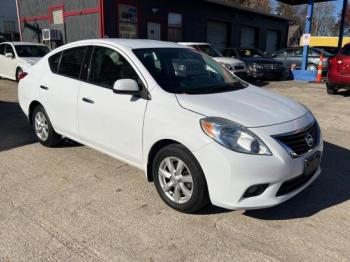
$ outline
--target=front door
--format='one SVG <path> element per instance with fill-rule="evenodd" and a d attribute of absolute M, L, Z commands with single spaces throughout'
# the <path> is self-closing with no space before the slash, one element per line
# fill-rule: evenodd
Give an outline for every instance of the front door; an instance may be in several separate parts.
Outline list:
<path fill-rule="evenodd" d="M 160 23 L 148 22 L 147 26 L 148 38 L 148 39 L 157 40 L 161 40 L 161 25 Z"/>
<path fill-rule="evenodd" d="M 146 109 L 147 101 L 138 97 L 134 97 L 131 95 L 113 93 L 113 86 L 115 82 L 120 79 L 133 79 L 142 84 L 137 73 L 127 60 L 118 52 L 113 49 L 98 46 L 94 48 L 91 60 L 87 82 L 81 84 L 78 100 L 79 136 L 83 141 L 104 151 L 116 155 L 122 159 L 135 164 L 141 164 L 142 160 L 142 135 L 144 114 Z"/>
<path fill-rule="evenodd" d="M 5 72 L 6 64 L 5 60 L 6 61 L 5 57 L 6 45 L 8 44 L 0 44 L 0 76 L 4 76 L 6 75 Z"/>
<path fill-rule="evenodd" d="M 5 54 L 8 53 L 12 54 L 12 58 L 10 57 L 5 57 L 5 74 L 8 78 L 15 79 L 16 79 L 17 62 L 15 52 L 12 46 L 8 44 L 7 43 Z"/>

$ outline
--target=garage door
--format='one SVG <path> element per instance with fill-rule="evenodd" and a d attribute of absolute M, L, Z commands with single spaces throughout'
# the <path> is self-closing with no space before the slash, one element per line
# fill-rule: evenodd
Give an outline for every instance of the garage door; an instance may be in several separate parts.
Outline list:
<path fill-rule="evenodd" d="M 256 47 L 256 28 L 252 27 L 242 27 L 241 30 L 241 35 L 240 46 L 243 47 Z"/>
<path fill-rule="evenodd" d="M 227 47 L 227 24 L 223 23 L 211 21 L 207 23 L 207 41 L 213 45 L 218 49 L 221 51 L 226 47 Z"/>
<path fill-rule="evenodd" d="M 266 51 L 269 52 L 273 52 L 277 50 L 278 44 L 278 32 L 273 30 L 267 30 L 266 39 Z"/>

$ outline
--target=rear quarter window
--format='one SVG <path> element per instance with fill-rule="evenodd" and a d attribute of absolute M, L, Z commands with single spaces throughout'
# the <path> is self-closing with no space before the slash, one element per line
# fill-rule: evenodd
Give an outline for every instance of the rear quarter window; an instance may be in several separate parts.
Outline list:
<path fill-rule="evenodd" d="M 53 73 L 57 73 L 58 72 L 58 68 L 60 61 L 62 53 L 63 52 L 59 52 L 59 53 L 53 55 L 49 57 L 48 61 L 49 63 L 50 68 Z"/>
<path fill-rule="evenodd" d="M 58 70 L 58 74 L 60 74 L 68 77 L 77 78 L 77 80 L 80 76 L 81 69 L 87 48 L 88 47 L 76 47 L 78 48 L 73 48 L 64 50 L 62 53 L 59 64 Z"/>

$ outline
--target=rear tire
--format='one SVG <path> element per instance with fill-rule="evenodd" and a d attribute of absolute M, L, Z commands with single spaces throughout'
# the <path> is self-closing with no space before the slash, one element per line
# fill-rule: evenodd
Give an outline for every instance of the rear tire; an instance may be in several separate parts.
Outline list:
<path fill-rule="evenodd" d="M 202 170 L 198 162 L 189 150 L 179 144 L 171 144 L 161 149 L 156 155 L 152 164 L 153 176 L 153 181 L 158 192 L 163 201 L 169 206 L 181 212 L 190 213 L 196 212 L 206 206 L 209 202 L 208 190 L 205 178 Z"/>
<path fill-rule="evenodd" d="M 50 121 L 48 116 L 44 108 L 40 105 L 38 105 L 34 110 L 32 116 L 32 122 L 34 130 L 38 139 L 41 144 L 47 147 L 53 147 L 59 144 L 61 140 L 61 136 L 55 132 Z"/>
<path fill-rule="evenodd" d="M 19 82 L 19 75 L 24 71 L 20 68 L 17 68 L 16 73 L 16 82 Z"/>
<path fill-rule="evenodd" d="M 328 83 L 326 85 L 327 89 L 327 93 L 331 95 L 334 95 L 338 93 L 338 91 L 336 87 L 331 85 Z"/>

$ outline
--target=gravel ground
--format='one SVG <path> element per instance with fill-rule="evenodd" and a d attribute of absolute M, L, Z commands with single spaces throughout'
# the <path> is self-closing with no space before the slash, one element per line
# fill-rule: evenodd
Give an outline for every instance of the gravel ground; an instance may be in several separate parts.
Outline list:
<path fill-rule="evenodd" d="M 143 172 L 91 149 L 71 142 L 65 142 L 59 148 L 49 149 L 39 145 L 18 106 L 16 83 L 0 79 L 0 261 L 202 261 L 350 261 L 350 133 L 350 92 L 334 96 L 327 96 L 324 85 L 300 83 L 291 81 L 266 83 L 262 82 L 256 83 L 264 88 L 293 98 L 305 104 L 312 109 L 322 128 L 325 144 L 322 175 L 317 181 L 299 195 L 282 205 L 268 209 L 252 211 L 230 211 L 210 206 L 200 213 L 193 215 L 182 214 L 167 207 L 159 198 L 153 186 L 145 180 Z"/>

